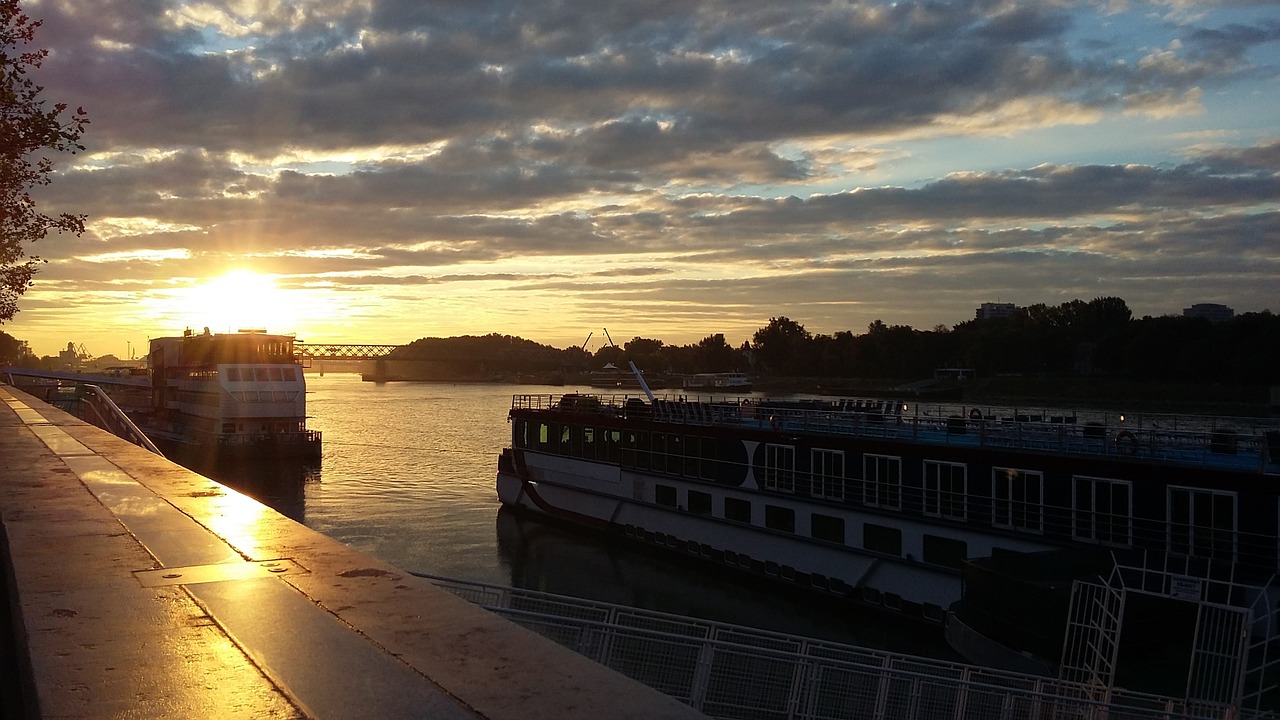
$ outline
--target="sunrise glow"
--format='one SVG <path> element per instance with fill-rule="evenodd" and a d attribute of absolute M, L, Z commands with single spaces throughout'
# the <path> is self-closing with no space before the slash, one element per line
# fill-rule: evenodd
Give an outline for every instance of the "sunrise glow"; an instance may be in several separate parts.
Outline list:
<path fill-rule="evenodd" d="M 212 332 L 233 332 L 240 329 L 259 328 L 281 333 L 294 331 L 298 315 L 293 294 L 277 287 L 275 277 L 241 269 L 215 277 L 177 293 L 175 310 L 184 326 L 194 328 L 208 327 Z"/>
<path fill-rule="evenodd" d="M 154 336 L 259 327 L 323 343 L 406 343 L 425 337 L 506 333 L 557 347 L 577 346 L 593 327 L 680 345 L 722 332 L 735 347 L 780 314 L 816 333 L 859 332 L 875 321 L 926 328 L 964 323 L 984 301 L 1029 305 L 1118 296 L 1139 316 L 1175 314 L 1196 303 L 1219 303 L 1243 313 L 1275 309 L 1280 224 L 1280 5 L 1143 0 L 1119 3 L 938 3 L 906 1 L 658 4 L 624 0 L 567 21 L 558 5 L 514 4 L 498 14 L 486 3 L 385 4 L 365 1 L 128 3 L 64 0 L 38 3 L 39 45 L 50 50 L 37 79 L 49 100 L 90 111 L 85 153 L 55 158 L 58 176 L 42 200 L 42 211 L 86 216 L 85 234 L 52 236 L 27 250 L 45 260 L 6 331 L 44 357 L 73 342 L 122 356 Z"/>

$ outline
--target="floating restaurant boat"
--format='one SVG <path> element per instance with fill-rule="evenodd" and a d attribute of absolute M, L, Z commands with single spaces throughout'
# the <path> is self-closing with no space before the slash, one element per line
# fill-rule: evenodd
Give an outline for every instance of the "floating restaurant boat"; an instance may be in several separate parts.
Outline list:
<path fill-rule="evenodd" d="M 1111 686 L 1118 681 L 1133 689 L 1149 681 L 1122 670 L 1157 658 L 1177 686 L 1160 694 L 1227 702 L 1263 702 L 1280 671 L 1277 625 L 1280 500 L 1280 424 L 1263 420 L 941 405 L 875 400 L 666 399 L 585 394 L 515 396 L 510 411 L 511 443 L 498 460 L 497 487 L 500 502 L 671 550 L 685 556 L 944 624 L 951 644 L 974 661 Z"/>
<path fill-rule="evenodd" d="M 684 377 L 682 382 L 684 389 L 711 393 L 724 394 L 747 393 L 752 390 L 752 384 L 746 373 L 732 372 L 723 373 L 699 373 Z"/>
<path fill-rule="evenodd" d="M 202 470 L 243 465 L 262 467 L 314 464 L 320 460 L 321 433 L 306 428 L 306 395 L 304 373 L 294 349 L 294 337 L 244 329 L 236 333 L 212 334 L 207 328 L 199 335 L 189 330 L 181 336 L 156 338 L 150 341 L 151 404 L 146 410 L 129 413 L 137 424 L 168 458 Z"/>

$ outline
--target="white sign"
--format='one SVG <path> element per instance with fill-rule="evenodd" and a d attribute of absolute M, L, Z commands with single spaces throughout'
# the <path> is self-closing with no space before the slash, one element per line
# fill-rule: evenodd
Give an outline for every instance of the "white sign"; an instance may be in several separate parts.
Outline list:
<path fill-rule="evenodd" d="M 1170 578 L 1170 596 L 1177 599 L 1196 601 L 1201 600 L 1201 593 L 1202 583 L 1201 579 L 1193 577 L 1175 575 Z"/>

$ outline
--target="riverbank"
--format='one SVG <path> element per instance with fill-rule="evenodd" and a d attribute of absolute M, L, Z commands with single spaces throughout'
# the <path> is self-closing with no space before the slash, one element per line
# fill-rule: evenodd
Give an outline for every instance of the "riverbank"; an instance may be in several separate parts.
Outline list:
<path fill-rule="evenodd" d="M 932 400 L 984 405 L 1013 405 L 1080 408 L 1256 417 L 1280 414 L 1280 390 L 1263 385 L 1233 385 L 1214 383 L 1180 383 L 1107 376 L 1004 376 L 966 380 L 921 381 L 917 379 L 790 377 L 752 376 L 753 390 L 769 393 L 800 393 L 820 395 Z M 399 375 L 394 379 L 402 381 L 565 386 L 588 384 L 589 377 L 570 374 L 551 373 L 453 377 Z M 654 392 L 680 392 L 678 377 L 658 376 Z"/>

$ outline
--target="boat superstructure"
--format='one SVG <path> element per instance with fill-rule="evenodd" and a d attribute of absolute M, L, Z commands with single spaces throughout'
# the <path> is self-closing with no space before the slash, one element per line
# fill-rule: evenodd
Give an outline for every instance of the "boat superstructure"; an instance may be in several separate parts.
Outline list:
<path fill-rule="evenodd" d="M 1276 607 L 1280 505 L 1280 424 L 1263 420 L 924 404 L 878 399 L 653 399 L 619 395 L 516 395 L 510 413 L 512 441 L 500 459 L 497 484 L 501 502 L 620 534 L 696 558 L 940 622 L 962 604 L 971 581 L 988 595 L 1000 595 L 999 579 L 1015 578 L 1019 564 L 1063 601 L 1064 615 L 1101 600 L 1072 597 L 1073 578 L 1088 578 L 1112 596 L 1136 589 L 1199 603 L 1230 603 L 1249 611 L 1267 643 L 1277 636 L 1267 607 Z M 953 615 L 957 639 L 1004 645 L 995 623 L 967 625 Z M 1048 658 L 1050 666 L 1094 667 L 1058 635 L 1059 657 Z M 1045 564 L 1077 571 L 1050 577 Z M 983 597 L 967 602 L 981 616 Z M 1079 633 L 1066 616 L 1053 621 Z M 1040 610 L 1056 613 L 1058 606 L 1046 601 Z"/>
<path fill-rule="evenodd" d="M 701 373 L 685 376 L 682 382 L 684 389 L 693 391 L 717 394 L 738 394 L 749 393 L 752 389 L 751 379 L 745 373 L 737 372 L 721 372 L 719 373 Z"/>
<path fill-rule="evenodd" d="M 150 343 L 151 405 L 139 424 L 170 457 L 217 463 L 285 460 L 306 462 L 320 459 L 320 433 L 306 428 L 306 394 L 304 373 L 296 355 L 293 336 L 243 330 L 235 333 L 216 334 L 206 331 L 153 339 Z"/>

